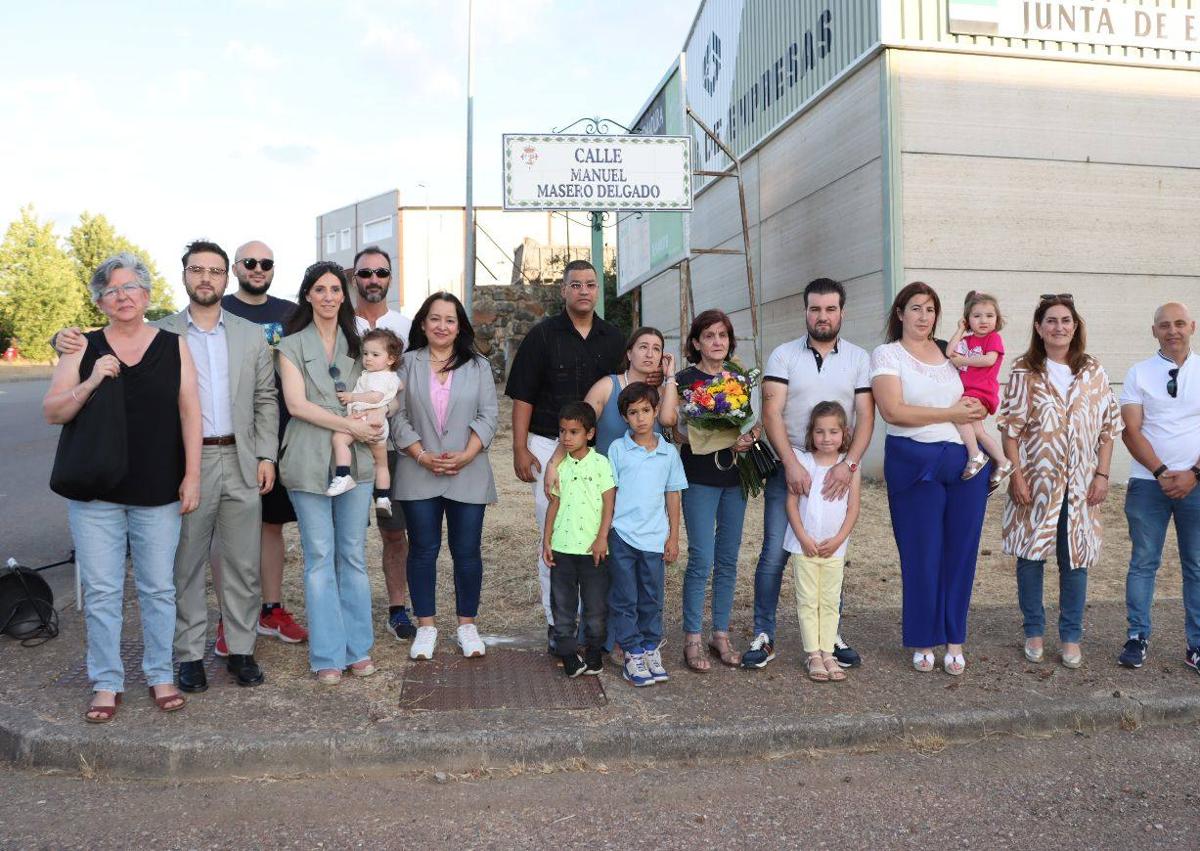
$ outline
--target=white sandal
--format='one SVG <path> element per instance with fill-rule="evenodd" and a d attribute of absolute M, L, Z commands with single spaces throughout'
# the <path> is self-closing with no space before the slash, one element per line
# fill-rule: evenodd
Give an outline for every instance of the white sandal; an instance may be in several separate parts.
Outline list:
<path fill-rule="evenodd" d="M 934 669 L 935 659 L 933 653 L 924 653 L 917 651 L 913 653 L 912 662 L 914 669 L 920 672 L 930 672 Z"/>
<path fill-rule="evenodd" d="M 959 676 L 965 671 L 965 658 L 961 653 L 957 654 L 946 653 L 943 660 L 943 666 L 946 673 L 953 676 Z"/>

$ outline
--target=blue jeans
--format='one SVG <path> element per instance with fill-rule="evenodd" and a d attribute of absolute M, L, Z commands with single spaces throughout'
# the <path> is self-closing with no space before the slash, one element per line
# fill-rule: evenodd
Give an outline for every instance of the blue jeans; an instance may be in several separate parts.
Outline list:
<path fill-rule="evenodd" d="M 178 502 L 152 507 L 122 505 L 98 500 L 87 502 L 71 500 L 68 504 L 68 515 L 84 597 L 87 632 L 87 669 L 94 690 L 124 692 L 124 671 L 120 650 L 123 615 L 123 597 L 127 543 L 131 552 L 143 634 L 143 671 L 149 686 L 173 683 L 172 650 L 176 613 L 173 562 L 181 525 Z"/>
<path fill-rule="evenodd" d="M 1130 479 L 1126 496 L 1125 509 L 1132 546 L 1132 553 L 1127 576 L 1126 599 L 1129 633 L 1131 637 L 1140 634 L 1149 639 L 1151 631 L 1151 607 L 1154 593 L 1156 573 L 1159 568 L 1168 525 L 1174 519 L 1182 570 L 1182 591 L 1185 614 L 1185 631 L 1188 647 L 1200 647 L 1200 484 L 1183 499 L 1173 501 L 1163 493 L 1157 481 L 1144 479 Z"/>
<path fill-rule="evenodd" d="M 1085 568 L 1072 569 L 1069 546 L 1067 499 L 1064 498 L 1057 527 L 1056 554 L 1059 571 L 1059 638 L 1061 643 L 1077 643 L 1081 640 L 1083 629 L 1082 623 L 1086 599 L 1087 572 Z M 1045 630 L 1045 615 L 1043 605 L 1043 583 L 1045 560 L 1033 560 L 1017 557 L 1017 585 L 1018 599 L 1024 621 L 1024 634 L 1026 638 L 1043 637 Z"/>
<path fill-rule="evenodd" d="M 369 657 L 374 638 L 371 620 L 371 594 L 365 559 L 366 520 L 372 497 L 372 488 L 364 483 L 332 499 L 322 494 L 293 490 L 289 493 L 297 518 L 304 554 L 304 576 L 306 604 L 310 633 L 309 644 L 311 670 L 340 669 Z"/>
<path fill-rule="evenodd" d="M 661 644 L 665 573 L 663 554 L 641 551 L 629 544 L 614 530 L 609 534 L 609 569 L 611 582 L 609 596 L 609 623 L 616 635 L 610 634 L 626 653 L 638 653 L 645 649 L 652 649 Z"/>
<path fill-rule="evenodd" d="M 444 497 L 403 502 L 410 544 L 407 566 L 408 587 L 414 613 L 418 618 L 436 615 L 436 563 L 441 547 L 443 514 L 446 520 L 449 547 L 453 561 L 457 616 L 474 619 L 478 613 L 482 581 L 481 540 L 485 508 L 484 504 L 458 502 Z"/>
<path fill-rule="evenodd" d="M 683 630 L 688 633 L 699 633 L 702 629 L 704 597 L 708 579 L 712 574 L 712 630 L 728 632 L 735 587 L 743 524 L 747 501 L 739 486 L 725 488 L 692 483 L 682 494 L 682 508 L 688 536 L 688 560 L 683 585 Z"/>
<path fill-rule="evenodd" d="M 784 469 L 781 465 L 773 475 L 765 481 L 763 497 L 763 539 L 754 579 L 754 634 L 765 633 L 773 640 L 776 632 L 776 616 L 784 571 L 790 554 L 782 547 L 788 525 L 786 505 L 788 491 Z"/>

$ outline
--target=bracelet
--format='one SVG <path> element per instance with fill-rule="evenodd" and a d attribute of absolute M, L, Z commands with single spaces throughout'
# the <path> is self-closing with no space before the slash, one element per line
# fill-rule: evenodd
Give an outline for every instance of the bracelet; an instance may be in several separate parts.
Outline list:
<path fill-rule="evenodd" d="M 1158 468 L 1154 470 L 1152 474 L 1155 479 L 1158 479 L 1162 474 L 1168 470 L 1167 464 L 1161 464 Z"/>
<path fill-rule="evenodd" d="M 1106 479 L 1110 478 L 1109 474 L 1104 472 L 1096 471 L 1093 475 L 1097 477 L 1102 477 Z"/>
<path fill-rule="evenodd" d="M 77 397 L 75 392 L 77 388 L 71 388 L 70 394 L 75 401 L 79 404 L 85 403 Z"/>
<path fill-rule="evenodd" d="M 423 455 L 428 454 L 428 450 L 422 450 L 416 457 L 415 461 L 419 466 L 420 460 Z"/>

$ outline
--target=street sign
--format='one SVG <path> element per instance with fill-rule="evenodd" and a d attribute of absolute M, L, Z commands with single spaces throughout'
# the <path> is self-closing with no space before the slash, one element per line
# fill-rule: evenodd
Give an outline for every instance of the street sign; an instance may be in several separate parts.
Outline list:
<path fill-rule="evenodd" d="M 688 136 L 505 134 L 503 138 L 504 209 L 509 210 L 556 210 L 621 211 L 690 210 L 692 206 L 691 179 L 691 140 Z"/>

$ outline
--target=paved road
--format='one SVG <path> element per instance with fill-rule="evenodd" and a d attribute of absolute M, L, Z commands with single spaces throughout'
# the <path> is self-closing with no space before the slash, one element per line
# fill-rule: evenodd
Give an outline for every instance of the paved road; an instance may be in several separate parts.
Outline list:
<path fill-rule="evenodd" d="M 48 380 L 0 382 L 0 565 L 11 556 L 26 565 L 35 566 L 54 562 L 67 557 L 72 547 L 66 512 L 66 501 L 49 491 L 48 483 L 60 427 L 47 425 L 42 418 L 41 401 L 49 384 Z M 59 605 L 71 587 L 72 567 L 49 571 L 47 577 L 55 587 Z"/>
<path fill-rule="evenodd" d="M 340 775 L 300 779 L 275 778 L 186 783 L 89 779 L 0 770 L 0 847 L 16 849 L 200 848 L 587 848 L 755 848 L 978 848 L 995 849 L 1196 848 L 1200 831 L 1196 777 L 1200 774 L 1200 726 L 1027 739 L 1000 737 L 944 748 L 932 740 L 875 753 L 813 754 L 755 763 L 541 771 L 536 767 L 518 776 L 465 777 Z"/>

